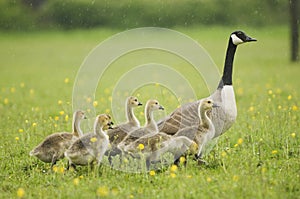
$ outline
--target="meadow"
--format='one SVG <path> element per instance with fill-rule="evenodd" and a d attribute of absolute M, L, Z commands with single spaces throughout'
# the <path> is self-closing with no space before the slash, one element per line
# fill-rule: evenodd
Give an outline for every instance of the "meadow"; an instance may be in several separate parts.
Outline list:
<path fill-rule="evenodd" d="M 186 167 L 165 167 L 161 170 L 142 173 L 131 173 L 115 170 L 106 165 L 95 171 L 83 166 L 76 172 L 66 171 L 66 160 L 59 161 L 52 171 L 47 163 L 46 165 L 27 153 L 47 135 L 58 131 L 71 131 L 72 109 L 72 91 L 77 72 L 84 59 L 93 48 L 108 37 L 121 31 L 116 29 L 103 29 L 39 32 L 0 32 L 1 71 L 0 86 L 0 130 L 1 136 L 0 149 L 0 198 L 7 198 L 207 198 L 300 198 L 300 123 L 299 84 L 300 64 L 289 62 L 289 36 L 288 27 L 284 27 L 242 28 L 246 33 L 258 39 L 256 43 L 244 44 L 238 47 L 235 59 L 233 81 L 235 89 L 238 111 L 238 118 L 232 128 L 219 138 L 212 151 L 204 157 L 208 165 L 198 165 L 189 158 Z M 174 28 L 201 43 L 221 71 L 223 67 L 225 53 L 229 35 L 237 27 L 224 27 L 206 26 L 208 27 Z M 166 108 L 166 115 L 179 105 L 177 99 L 153 85 L 149 85 L 148 88 L 135 91 L 144 102 L 150 97 L 157 98 Z M 111 113 L 111 93 L 114 86 L 109 77 L 97 87 L 94 106 L 97 113 Z M 201 98 L 209 95 L 201 80 L 191 77 L 193 83 L 198 85 L 197 97 Z M 144 121 L 142 107 L 136 110 L 139 120 Z M 116 67 L 112 71 L 116 76 L 112 80 L 121 76 Z M 120 59 L 120 64 L 131 63 L 128 57 L 123 63 Z M 161 114 L 155 114 L 156 119 L 160 118 Z"/>

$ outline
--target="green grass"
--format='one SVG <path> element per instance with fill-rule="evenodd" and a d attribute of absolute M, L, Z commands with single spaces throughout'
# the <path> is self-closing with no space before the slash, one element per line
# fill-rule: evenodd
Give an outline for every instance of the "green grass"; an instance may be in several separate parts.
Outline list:
<path fill-rule="evenodd" d="M 101 29 L 85 31 L 17 33 L 0 33 L 1 74 L 0 83 L 0 131 L 1 135 L 0 150 L 1 187 L 0 192 L 1 198 L 16 198 L 19 187 L 24 189 L 26 198 L 102 198 L 104 194 L 109 198 L 257 198 L 300 198 L 300 160 L 299 87 L 300 66 L 289 62 L 289 35 L 287 27 L 270 27 L 261 29 L 243 28 L 249 35 L 258 38 L 258 43 L 244 44 L 238 48 L 234 65 L 234 81 L 238 111 L 237 121 L 231 129 L 218 139 L 218 143 L 206 158 L 208 166 L 200 166 L 189 160 L 186 168 L 180 168 L 175 172 L 176 176 L 172 179 L 170 168 L 166 168 L 152 176 L 147 173 L 134 174 L 114 170 L 106 166 L 101 167 L 98 171 L 91 171 L 83 166 L 78 172 L 59 171 L 67 164 L 65 160 L 58 162 L 58 172 L 51 172 L 49 165 L 28 156 L 29 151 L 47 135 L 59 131 L 71 131 L 72 99 L 72 88 L 78 70 L 86 55 L 101 41 L 120 31 L 116 30 Z M 189 29 L 177 28 L 182 32 L 201 43 L 221 70 L 223 66 L 224 57 L 228 36 L 235 28 L 213 27 L 195 27 Z M 166 108 L 168 113 L 179 104 L 174 97 L 169 97 L 170 93 L 151 85 L 144 89 L 136 90 L 143 102 L 150 97 L 157 97 Z M 116 77 L 112 77 L 112 82 L 107 80 L 97 88 L 96 99 L 99 103 L 96 109 L 97 113 L 111 111 L 109 98 L 114 84 L 114 79 L 118 79 L 121 72 L 113 69 Z M 202 81 L 191 76 L 191 82 L 199 83 L 197 97 L 203 97 L 209 95 L 206 88 L 200 87 Z M 138 118 L 143 121 L 140 107 L 137 111 Z M 131 62 L 128 57 L 126 61 L 119 60 L 120 64 Z M 65 78 L 69 78 L 69 82 L 65 83 Z M 60 99 L 63 104 L 57 104 Z M 69 121 L 64 118 L 69 115 Z M 64 111 L 62 116 L 59 111 Z"/>

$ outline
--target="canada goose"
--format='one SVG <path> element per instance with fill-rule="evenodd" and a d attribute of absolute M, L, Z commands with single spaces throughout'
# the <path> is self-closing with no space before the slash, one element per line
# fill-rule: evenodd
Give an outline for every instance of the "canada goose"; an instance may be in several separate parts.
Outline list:
<path fill-rule="evenodd" d="M 112 126 L 111 117 L 106 114 L 101 114 L 96 117 L 94 124 L 94 132 L 85 134 L 74 142 L 72 144 L 65 152 L 65 156 L 68 160 L 68 170 L 70 166 L 75 168 L 75 165 L 82 165 L 82 166 L 90 164 L 92 166 L 96 160 L 98 166 L 99 166 L 103 156 L 108 147 L 109 143 L 109 139 L 108 135 L 103 131 Z"/>
<path fill-rule="evenodd" d="M 164 110 L 164 108 L 160 105 L 158 101 L 156 100 L 150 99 L 152 100 L 148 100 L 145 107 L 145 119 L 146 123 L 145 123 L 144 127 L 139 128 L 131 132 L 118 144 L 118 148 L 122 150 L 123 150 L 125 146 L 137 139 L 145 135 L 154 134 L 158 132 L 158 128 L 156 123 L 153 117 L 153 111 L 158 110 Z"/>
<path fill-rule="evenodd" d="M 198 146 L 198 150 L 196 154 L 196 157 L 200 157 L 202 150 L 206 143 L 214 137 L 215 132 L 215 128 L 213 124 L 209 115 L 212 110 L 213 107 L 219 107 L 210 99 L 203 99 L 200 103 L 198 107 L 198 116 L 200 121 L 199 125 L 195 126 L 187 127 L 179 130 L 174 136 L 174 137 L 183 136 L 187 137 L 195 142 Z"/>
<path fill-rule="evenodd" d="M 42 161 L 47 163 L 51 163 L 51 169 L 56 163 L 56 161 L 63 158 L 65 150 L 71 145 L 73 141 L 83 134 L 80 128 L 80 124 L 81 120 L 86 118 L 84 112 L 82 111 L 76 111 L 73 115 L 73 119 L 72 123 L 73 133 L 69 133 L 65 132 L 55 133 L 48 136 L 37 146 L 28 154 L 31 156 L 35 156 Z"/>
<path fill-rule="evenodd" d="M 235 98 L 234 92 L 232 84 L 232 74 L 234 57 L 237 46 L 240 44 L 248 42 L 257 41 L 257 40 L 247 36 L 244 32 L 240 31 L 236 31 L 230 34 L 226 55 L 224 68 L 223 75 L 217 89 L 209 98 L 219 105 L 219 107 L 212 110 L 212 121 L 215 127 L 215 133 L 214 138 L 219 136 L 230 128 L 236 119 L 237 113 L 236 103 Z M 197 112 L 197 108 L 202 100 L 201 98 L 200 100 L 186 104 L 178 108 L 165 118 L 159 121 L 158 124 L 159 130 L 168 134 L 174 135 L 180 129 L 188 127 L 197 125 L 199 122 L 199 118 Z"/>
<path fill-rule="evenodd" d="M 137 118 L 135 117 L 133 109 L 134 108 L 142 105 L 142 103 L 138 101 L 139 100 L 135 97 L 131 96 L 127 98 L 125 106 L 127 122 L 119 125 L 118 126 L 108 130 L 107 133 L 109 137 L 110 144 L 112 145 L 116 145 L 120 143 L 126 136 L 129 132 L 134 130 L 140 127 L 140 124 Z"/>

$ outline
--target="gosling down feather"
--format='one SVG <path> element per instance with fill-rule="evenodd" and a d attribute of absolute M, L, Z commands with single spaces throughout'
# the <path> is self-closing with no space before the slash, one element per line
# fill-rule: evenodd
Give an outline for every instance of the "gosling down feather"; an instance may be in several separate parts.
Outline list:
<path fill-rule="evenodd" d="M 65 150 L 69 148 L 73 141 L 77 139 L 80 135 L 83 135 L 82 131 L 80 128 L 80 122 L 84 119 L 86 118 L 84 112 L 82 111 L 76 111 L 73 115 L 73 119 L 72 123 L 73 133 L 69 133 L 65 132 L 55 133 L 48 136 L 37 146 L 28 154 L 31 156 L 35 156 L 42 161 L 46 163 L 51 163 L 51 168 L 55 165 L 57 160 L 64 158 L 64 154 Z"/>

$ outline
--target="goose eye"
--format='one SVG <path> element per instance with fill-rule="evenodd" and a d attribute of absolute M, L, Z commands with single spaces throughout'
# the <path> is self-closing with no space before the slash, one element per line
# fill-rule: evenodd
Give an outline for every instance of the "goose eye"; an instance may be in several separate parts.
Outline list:
<path fill-rule="evenodd" d="M 158 105 L 158 102 L 154 103 L 157 105 Z"/>

